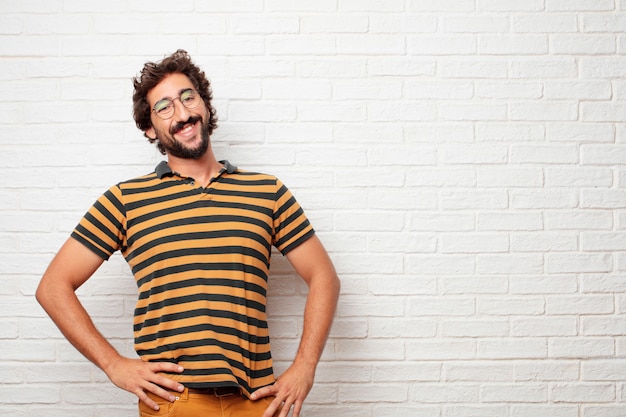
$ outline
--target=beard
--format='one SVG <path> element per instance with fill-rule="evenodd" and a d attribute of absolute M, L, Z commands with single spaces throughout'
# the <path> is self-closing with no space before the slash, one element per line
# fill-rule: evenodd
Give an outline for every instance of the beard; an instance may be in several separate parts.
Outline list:
<path fill-rule="evenodd" d="M 175 125 L 170 129 L 171 139 L 164 141 L 159 138 L 159 142 L 168 154 L 179 158 L 188 159 L 200 159 L 206 152 L 209 146 L 209 123 L 204 121 L 200 116 L 191 116 L 186 122 L 182 122 Z M 174 135 L 188 124 L 196 124 L 199 120 L 201 123 L 201 133 L 200 131 L 201 140 L 200 144 L 195 148 L 189 148 L 174 138 Z"/>

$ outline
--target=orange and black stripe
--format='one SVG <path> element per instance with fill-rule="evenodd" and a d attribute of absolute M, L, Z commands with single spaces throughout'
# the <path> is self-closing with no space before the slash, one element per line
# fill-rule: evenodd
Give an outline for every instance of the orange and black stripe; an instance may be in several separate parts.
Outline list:
<path fill-rule="evenodd" d="M 197 186 L 192 179 L 179 176 L 163 161 L 152 174 L 120 183 L 112 187 L 96 201 L 71 235 L 106 260 L 119 249 L 130 266 L 137 283 L 139 293 L 134 318 L 135 349 L 144 360 L 176 362 L 184 366 L 184 374 L 168 376 L 192 388 L 206 388 L 216 386 L 239 385 L 246 395 L 261 387 L 274 383 L 266 310 L 266 293 L 272 245 L 285 254 L 312 236 L 314 232 L 302 209 L 288 189 L 274 176 L 242 171 L 223 160 L 224 168 L 208 187 Z"/>

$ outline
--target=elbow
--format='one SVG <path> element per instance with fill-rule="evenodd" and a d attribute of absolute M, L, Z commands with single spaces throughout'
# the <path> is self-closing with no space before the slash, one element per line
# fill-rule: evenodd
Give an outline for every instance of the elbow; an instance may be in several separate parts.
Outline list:
<path fill-rule="evenodd" d="M 35 293 L 35 297 L 38 303 L 43 307 L 45 306 L 46 302 L 46 296 L 47 292 L 45 288 L 45 283 L 43 277 L 37 288 Z"/>

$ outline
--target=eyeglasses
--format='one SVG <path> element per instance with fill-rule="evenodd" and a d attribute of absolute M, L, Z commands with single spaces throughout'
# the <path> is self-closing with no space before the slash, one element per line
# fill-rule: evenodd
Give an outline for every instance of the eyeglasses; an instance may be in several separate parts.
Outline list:
<path fill-rule="evenodd" d="M 175 112 L 174 100 L 178 99 L 182 103 L 185 108 L 190 109 L 196 108 L 201 103 L 201 97 L 192 89 L 187 89 L 181 92 L 180 96 L 172 99 L 168 98 L 164 98 L 158 101 L 154 106 L 152 110 L 159 118 L 166 120 L 172 118 Z"/>

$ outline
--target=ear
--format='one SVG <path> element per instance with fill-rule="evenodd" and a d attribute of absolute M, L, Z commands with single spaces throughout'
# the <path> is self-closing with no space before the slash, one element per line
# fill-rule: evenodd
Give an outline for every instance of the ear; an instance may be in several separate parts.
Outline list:
<path fill-rule="evenodd" d="M 146 129 L 144 133 L 147 137 L 153 140 L 157 140 L 157 136 L 154 128 L 153 127 L 149 127 L 151 128 Z"/>

